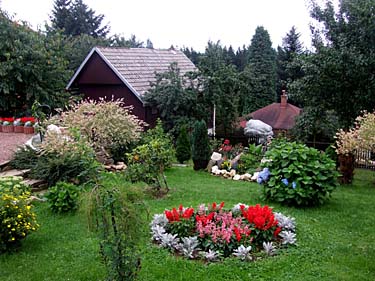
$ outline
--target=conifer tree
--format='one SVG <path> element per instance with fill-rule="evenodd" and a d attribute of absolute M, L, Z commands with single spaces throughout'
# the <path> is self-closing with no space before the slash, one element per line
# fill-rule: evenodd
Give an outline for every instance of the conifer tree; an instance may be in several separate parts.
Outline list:
<path fill-rule="evenodd" d="M 186 126 L 181 126 L 180 132 L 176 142 L 176 156 L 177 160 L 181 163 L 190 159 L 191 157 L 191 146 L 189 138 L 187 131 Z"/>
<path fill-rule="evenodd" d="M 202 121 L 196 121 L 194 125 L 194 127 L 192 139 L 192 157 L 194 164 L 194 170 L 201 170 L 206 168 L 207 167 L 210 155 L 210 149 L 206 123 L 204 120 L 200 120 Z"/>

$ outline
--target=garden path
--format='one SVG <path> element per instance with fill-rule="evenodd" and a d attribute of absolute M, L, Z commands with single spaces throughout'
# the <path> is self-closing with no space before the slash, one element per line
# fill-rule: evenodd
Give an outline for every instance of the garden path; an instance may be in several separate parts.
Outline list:
<path fill-rule="evenodd" d="M 18 146 L 19 146 L 23 144 L 29 139 L 33 136 L 29 134 L 17 133 L 4 133 L 0 132 L 0 164 L 6 161 L 10 160 Z"/>

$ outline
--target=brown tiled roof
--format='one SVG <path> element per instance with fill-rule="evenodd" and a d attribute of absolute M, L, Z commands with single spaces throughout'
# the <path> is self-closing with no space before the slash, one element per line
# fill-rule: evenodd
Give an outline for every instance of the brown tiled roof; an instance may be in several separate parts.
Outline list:
<path fill-rule="evenodd" d="M 281 103 L 274 103 L 267 106 L 257 110 L 245 116 L 241 117 L 240 123 L 241 127 L 246 127 L 246 121 L 250 116 L 254 119 L 260 120 L 269 125 L 274 129 L 279 130 L 288 130 L 292 128 L 295 124 L 295 119 L 301 112 L 301 108 L 300 108 L 288 103 L 284 106 L 281 106 Z"/>
<path fill-rule="evenodd" d="M 146 91 L 150 89 L 150 83 L 155 82 L 155 72 L 162 73 L 168 70 L 171 63 L 176 62 L 182 75 L 190 71 L 195 71 L 196 69 L 195 65 L 188 59 L 182 51 L 176 50 L 164 50 L 141 48 L 124 48 L 102 47 L 97 47 L 99 54 L 103 56 L 118 72 L 141 97 Z"/>

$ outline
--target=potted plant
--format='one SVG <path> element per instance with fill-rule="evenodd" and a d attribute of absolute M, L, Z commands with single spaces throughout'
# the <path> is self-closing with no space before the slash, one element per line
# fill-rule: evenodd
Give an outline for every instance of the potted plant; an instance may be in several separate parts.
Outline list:
<path fill-rule="evenodd" d="M 22 133 L 24 132 L 24 128 L 23 124 L 24 125 L 21 119 L 20 118 L 16 119 L 13 123 L 14 131 L 16 133 Z"/>
<path fill-rule="evenodd" d="M 14 131 L 13 123 L 10 121 L 5 120 L 4 122 L 3 120 L 2 127 L 2 132 L 7 133 L 15 132 Z"/>
<path fill-rule="evenodd" d="M 34 126 L 34 122 L 30 120 L 28 121 L 26 121 L 24 125 L 23 132 L 26 134 L 34 134 L 35 131 Z"/>

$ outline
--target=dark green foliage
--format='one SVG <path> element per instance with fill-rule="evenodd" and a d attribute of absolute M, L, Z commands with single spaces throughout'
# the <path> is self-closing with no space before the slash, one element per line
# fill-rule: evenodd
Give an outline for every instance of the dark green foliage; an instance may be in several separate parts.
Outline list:
<path fill-rule="evenodd" d="M 334 111 L 323 111 L 322 109 L 314 107 L 306 107 L 300 115 L 296 117 L 296 125 L 292 128 L 291 133 L 296 140 L 304 142 L 311 142 L 314 144 L 318 141 L 328 142 L 332 142 L 336 133 L 339 128 L 339 124 L 338 117 L 336 116 Z"/>
<path fill-rule="evenodd" d="M 244 152 L 241 156 L 237 167 L 237 172 L 240 174 L 248 173 L 252 174 L 259 168 L 261 164 L 261 160 L 263 156 L 262 147 L 262 145 L 260 145 L 250 144 L 249 147 L 248 151 Z"/>
<path fill-rule="evenodd" d="M 262 26 L 258 26 L 252 39 L 249 49 L 249 62 L 242 75 L 242 80 L 243 86 L 242 93 L 243 97 L 242 98 L 244 103 L 243 114 L 247 114 L 271 103 L 275 101 L 276 89 L 276 53 L 272 46 L 269 34 Z"/>
<path fill-rule="evenodd" d="M 0 111 L 23 111 L 30 108 L 35 100 L 48 105 L 52 108 L 64 106 L 68 100 L 69 96 L 64 90 L 71 73 L 66 70 L 67 62 L 64 56 L 64 49 L 61 43 L 62 39 L 61 34 L 53 34 L 46 36 L 40 32 L 36 32 L 31 29 L 24 23 L 16 23 L 11 20 L 8 15 L 1 11 L 0 14 L 0 52 Z"/>
<path fill-rule="evenodd" d="M 196 121 L 192 135 L 192 158 L 194 162 L 194 170 L 196 170 L 205 169 L 207 166 L 211 151 L 210 150 L 210 146 L 207 132 L 207 128 L 206 124 L 204 120 L 200 120 L 202 121 Z"/>
<path fill-rule="evenodd" d="M 329 197 L 338 185 L 337 179 L 338 175 L 334 161 L 314 148 L 309 148 L 304 145 L 293 142 L 279 141 L 274 141 L 270 150 L 266 153 L 265 157 L 271 160 L 263 165 L 268 168 L 271 174 L 270 179 L 264 185 L 264 198 L 284 204 L 299 206 L 313 206 L 323 204 Z"/>
<path fill-rule="evenodd" d="M 152 84 L 152 88 L 143 96 L 146 105 L 157 108 L 161 119 L 165 128 L 168 132 L 173 129 L 178 122 L 179 119 L 186 117 L 192 119 L 196 110 L 199 110 L 199 105 L 197 108 L 197 100 L 199 91 L 198 86 L 193 82 L 195 77 L 193 74 L 187 74 L 182 76 L 176 62 L 172 63 L 166 72 L 156 74 L 156 82 Z M 177 130 L 176 135 L 177 136 L 178 132 Z"/>
<path fill-rule="evenodd" d="M 191 157 L 191 146 L 188 134 L 187 135 L 187 131 L 186 126 L 182 126 L 180 130 L 180 133 L 176 141 L 176 157 L 179 162 L 182 163 L 185 161 L 189 160 Z"/>
<path fill-rule="evenodd" d="M 141 265 L 141 261 L 138 248 L 138 245 L 141 235 L 142 216 L 146 208 L 141 204 L 142 196 L 141 190 L 137 187 L 128 183 L 120 175 L 112 174 L 104 174 L 102 180 L 93 188 L 89 201 L 89 217 L 93 227 L 96 231 L 100 240 L 100 253 L 107 270 L 107 280 L 120 281 L 136 280 Z"/>
<path fill-rule="evenodd" d="M 104 18 L 104 15 L 96 15 L 94 11 L 90 8 L 81 0 L 68 1 L 66 0 L 55 0 L 54 5 L 54 9 L 50 18 L 52 23 L 52 29 L 57 30 L 62 30 L 65 35 L 71 36 L 75 36 L 85 34 L 95 37 L 95 38 L 100 37 L 105 38 L 108 33 L 110 29 L 107 25 L 102 26 L 102 22 Z"/>
<path fill-rule="evenodd" d="M 15 153 L 10 163 L 9 163 L 12 168 L 17 169 L 29 169 L 33 168 L 36 164 L 38 160 L 38 155 L 36 151 L 28 146 L 23 146 L 25 147 L 20 147 Z"/>
<path fill-rule="evenodd" d="M 339 1 L 339 8 L 336 12 L 331 1 L 325 1 L 325 7 L 320 7 L 316 1 L 312 1 L 311 16 L 325 28 L 314 27 L 313 42 L 316 51 L 308 56 L 302 56 L 300 59 L 306 75 L 292 84 L 292 92 L 298 100 L 306 106 L 318 107 L 322 110 L 335 110 L 342 126 L 349 127 L 362 110 L 372 111 L 375 105 L 375 81 L 373 75 L 375 71 L 375 18 L 373 8 L 375 4 L 375 0 L 355 0 L 353 1 Z"/>
<path fill-rule="evenodd" d="M 59 182 L 54 186 L 49 188 L 48 193 L 45 195 L 48 200 L 49 206 L 53 212 L 58 213 L 64 213 L 77 210 L 79 205 L 79 200 L 78 202 L 80 191 L 80 187 L 70 183 L 63 182 Z"/>

